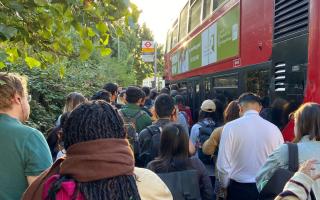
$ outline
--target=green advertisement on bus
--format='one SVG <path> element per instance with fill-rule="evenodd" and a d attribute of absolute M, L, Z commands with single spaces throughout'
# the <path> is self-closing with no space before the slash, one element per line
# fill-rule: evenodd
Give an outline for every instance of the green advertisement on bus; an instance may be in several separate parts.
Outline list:
<path fill-rule="evenodd" d="M 239 5 L 232 9 L 205 30 L 190 41 L 171 56 L 172 70 L 173 75 L 186 72 L 190 70 L 204 66 L 221 61 L 225 59 L 233 57 L 239 55 L 239 37 L 240 9 Z"/>

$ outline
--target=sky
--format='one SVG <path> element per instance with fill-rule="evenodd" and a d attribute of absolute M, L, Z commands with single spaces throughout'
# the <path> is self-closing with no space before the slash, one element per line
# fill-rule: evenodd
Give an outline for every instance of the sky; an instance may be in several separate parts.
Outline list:
<path fill-rule="evenodd" d="M 139 8 L 142 12 L 140 16 L 139 24 L 146 23 L 147 25 L 152 31 L 155 37 L 156 42 L 161 44 L 165 44 L 166 39 L 166 35 L 169 29 L 172 25 L 174 21 L 178 18 L 179 14 L 183 7 L 187 2 L 187 0 L 131 0 L 131 2 L 135 3 Z"/>

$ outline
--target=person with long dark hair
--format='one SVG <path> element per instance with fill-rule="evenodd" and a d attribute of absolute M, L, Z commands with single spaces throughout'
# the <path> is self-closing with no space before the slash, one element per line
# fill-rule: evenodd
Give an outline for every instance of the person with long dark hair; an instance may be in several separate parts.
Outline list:
<path fill-rule="evenodd" d="M 156 173 L 166 173 L 180 171 L 188 170 L 192 169 L 197 170 L 199 177 L 199 183 L 202 200 L 206 200 L 213 199 L 213 189 L 208 175 L 204 165 L 198 158 L 193 157 L 189 159 L 189 143 L 187 134 L 185 133 L 185 129 L 180 124 L 174 123 L 170 123 L 164 127 L 161 135 L 159 156 L 155 160 L 150 162 L 146 167 Z"/>
<path fill-rule="evenodd" d="M 54 199 L 64 197 L 65 199 L 106 200 L 138 200 L 142 199 L 139 193 L 135 177 L 141 177 L 141 174 L 134 174 L 134 160 L 133 153 L 126 138 L 126 133 L 124 129 L 123 122 L 118 113 L 114 110 L 112 106 L 104 101 L 90 101 L 79 106 L 71 112 L 63 127 L 63 134 L 64 146 L 67 153 L 65 158 L 59 160 L 44 174 L 40 177 L 29 187 L 24 196 L 23 200 Z M 157 179 L 157 176 L 153 176 L 152 179 Z"/>

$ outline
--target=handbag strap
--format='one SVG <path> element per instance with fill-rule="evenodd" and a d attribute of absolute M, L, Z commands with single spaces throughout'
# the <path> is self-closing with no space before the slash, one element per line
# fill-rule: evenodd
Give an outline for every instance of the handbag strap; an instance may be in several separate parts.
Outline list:
<path fill-rule="evenodd" d="M 288 147 L 289 157 L 288 163 L 289 169 L 290 171 L 294 172 L 298 171 L 299 167 L 299 161 L 298 148 L 297 144 L 291 143 L 287 143 Z"/>
<path fill-rule="evenodd" d="M 315 194 L 314 193 L 312 189 L 310 193 L 311 199 L 312 200 L 316 200 Z"/>
<path fill-rule="evenodd" d="M 298 145 L 294 143 L 287 143 L 289 152 L 289 170 L 293 172 L 294 172 L 298 171 L 299 167 L 299 160 L 298 149 Z M 310 194 L 311 200 L 316 200 L 315 194 L 314 193 L 312 189 L 310 192 Z"/>

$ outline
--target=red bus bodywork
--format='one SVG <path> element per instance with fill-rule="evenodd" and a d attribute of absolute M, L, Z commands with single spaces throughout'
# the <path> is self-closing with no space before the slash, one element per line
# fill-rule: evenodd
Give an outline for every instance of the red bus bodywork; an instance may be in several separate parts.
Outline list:
<path fill-rule="evenodd" d="M 310 16 L 309 33 L 308 62 L 308 66 L 307 81 L 305 93 L 304 102 L 315 102 L 320 103 L 320 93 L 319 89 L 320 85 L 320 0 L 311 0 L 310 5 Z M 292 141 L 294 138 L 294 123 L 292 119 L 282 132 L 285 140 L 288 141 Z"/>
<path fill-rule="evenodd" d="M 270 0 L 259 0 L 259 3 L 255 0 L 231 0 L 222 7 L 201 25 L 188 36 L 185 40 L 180 42 L 177 46 L 165 55 L 166 64 L 165 75 L 165 81 L 173 82 L 207 74 L 212 74 L 253 65 L 270 61 L 272 59 L 274 16 L 275 8 L 274 1 Z M 173 75 L 171 73 L 171 57 L 184 43 L 189 41 L 225 14 L 230 9 L 240 3 L 240 34 L 239 55 L 207 66 L 203 66 L 181 74 Z M 304 102 L 316 102 L 320 103 L 320 89 L 319 91 L 320 82 L 320 0 L 310 0 L 309 15 L 308 59 L 308 63 L 305 92 L 304 93 Z M 294 138 L 293 129 L 294 124 L 291 120 L 283 130 L 283 134 L 286 141 L 290 141 Z M 235 62 L 239 62 L 236 66 Z"/>
<path fill-rule="evenodd" d="M 165 80 L 179 80 L 199 75 L 229 70 L 234 68 L 234 61 L 240 59 L 240 65 L 235 66 L 237 67 L 246 66 L 258 63 L 264 62 L 270 59 L 272 51 L 273 11 L 274 4 L 269 0 L 259 0 L 259 4 L 254 0 L 242 0 L 241 2 L 238 0 L 231 0 L 222 7 L 201 25 L 189 35 L 186 39 L 182 41 L 166 55 L 166 67 Z M 180 74 L 173 76 L 171 74 L 171 63 L 170 58 L 184 43 L 189 41 L 209 26 L 226 13 L 230 9 L 240 3 L 240 43 L 239 56 L 231 58 L 212 64 L 205 66 Z M 246 28 L 243 28 L 244 24 Z"/>

